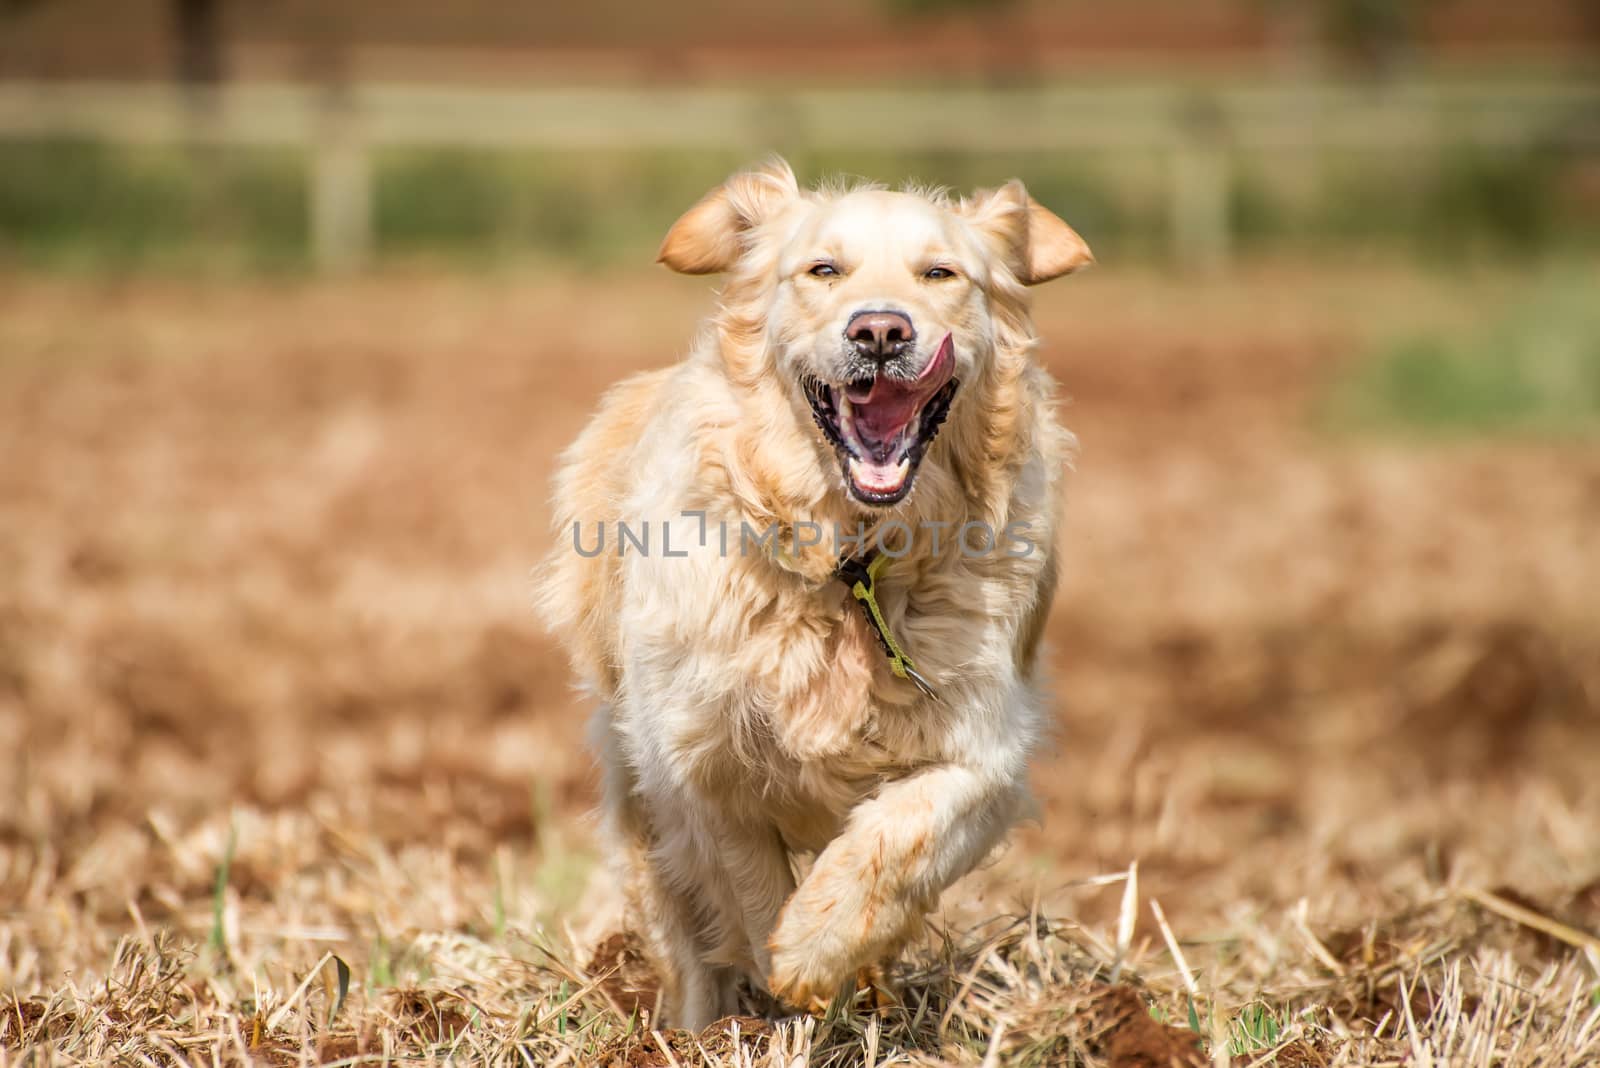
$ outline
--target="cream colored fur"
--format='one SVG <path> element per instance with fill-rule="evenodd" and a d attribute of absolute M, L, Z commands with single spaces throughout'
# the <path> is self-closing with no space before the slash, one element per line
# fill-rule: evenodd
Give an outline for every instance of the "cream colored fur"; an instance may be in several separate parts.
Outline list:
<path fill-rule="evenodd" d="M 633 925 L 664 975 L 663 1023 L 698 1028 L 735 1009 L 739 973 L 795 1006 L 830 997 L 860 969 L 894 956 L 947 886 L 985 858 L 1025 807 L 1027 760 L 1041 729 L 1035 653 L 1055 583 L 1055 535 L 1071 438 L 1053 416 L 1053 383 L 1031 357 L 1036 342 L 1023 288 L 1089 263 L 1084 242 L 1015 183 L 956 202 L 938 193 L 867 188 L 802 191 L 785 163 L 733 176 L 675 224 L 662 246 L 661 261 L 686 273 L 727 272 L 719 307 L 681 363 L 621 382 L 564 457 L 555 487 L 556 547 L 540 576 L 540 606 L 600 702 L 593 733 L 604 771 L 605 810 Z M 814 424 L 798 379 L 826 371 L 851 310 L 888 301 L 914 317 L 919 337 L 954 336 L 960 390 L 906 500 L 887 509 L 859 505 L 846 493 L 838 460 Z M 881 603 L 891 627 L 940 695 L 932 701 L 894 674 L 835 571 L 833 524 L 874 526 L 894 518 L 918 530 L 912 550 L 882 574 Z M 1030 555 L 964 555 L 953 546 L 963 522 L 1026 530 Z M 791 531 L 810 521 L 830 532 L 821 545 L 739 553 L 740 524 Z M 617 551 L 616 522 L 651 526 L 650 554 Z M 819 280 L 806 270 L 820 255 L 840 263 L 843 277 Z M 589 558 L 573 550 L 574 523 L 588 549 L 604 524 L 605 551 Z M 930 282 L 923 273 L 934 259 L 956 267 L 957 278 Z M 922 521 L 945 522 L 938 554 Z"/>

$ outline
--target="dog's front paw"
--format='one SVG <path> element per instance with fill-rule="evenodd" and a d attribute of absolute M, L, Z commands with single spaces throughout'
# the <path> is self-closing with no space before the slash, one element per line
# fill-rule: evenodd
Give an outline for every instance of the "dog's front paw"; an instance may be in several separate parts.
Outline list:
<path fill-rule="evenodd" d="M 831 910 L 819 915 L 814 909 L 803 907 L 796 898 L 787 905 L 769 942 L 772 963 L 768 982 L 772 993 L 788 1004 L 818 1012 L 833 998 L 844 978 L 853 971 L 852 948 L 826 920 Z"/>
<path fill-rule="evenodd" d="M 809 878 L 785 906 L 769 944 L 772 962 L 768 985 L 774 994 L 791 1005 L 818 1011 L 831 1002 L 845 981 L 854 978 L 860 969 L 892 955 L 905 940 L 907 927 L 918 915 L 904 902 L 873 893 L 878 887 Z"/>

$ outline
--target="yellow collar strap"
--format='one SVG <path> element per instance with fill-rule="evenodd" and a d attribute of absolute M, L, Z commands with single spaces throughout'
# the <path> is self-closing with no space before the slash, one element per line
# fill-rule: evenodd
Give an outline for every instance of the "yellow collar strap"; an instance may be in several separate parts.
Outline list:
<path fill-rule="evenodd" d="M 864 557 L 848 557 L 841 561 L 835 576 L 849 587 L 853 597 L 860 605 L 864 616 L 878 638 L 888 658 L 891 670 L 897 677 L 910 680 L 926 697 L 937 698 L 936 692 L 929 682 L 918 672 L 913 662 L 900 646 L 888 627 L 876 598 L 876 582 L 878 575 L 891 558 L 872 550 Z"/>

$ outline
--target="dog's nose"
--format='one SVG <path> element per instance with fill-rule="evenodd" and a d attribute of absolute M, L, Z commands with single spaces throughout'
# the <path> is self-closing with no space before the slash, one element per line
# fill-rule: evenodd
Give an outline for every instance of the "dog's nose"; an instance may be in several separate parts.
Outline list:
<path fill-rule="evenodd" d="M 850 320 L 844 333 L 861 356 L 880 361 L 888 360 L 905 352 L 915 338 L 915 333 L 910 319 L 901 313 L 882 311 L 858 312 Z"/>

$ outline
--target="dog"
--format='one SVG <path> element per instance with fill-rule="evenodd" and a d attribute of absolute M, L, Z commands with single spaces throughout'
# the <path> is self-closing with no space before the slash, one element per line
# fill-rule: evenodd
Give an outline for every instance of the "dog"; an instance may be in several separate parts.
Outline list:
<path fill-rule="evenodd" d="M 617 384 L 561 460 L 554 491 L 555 548 L 542 570 L 537 597 L 550 628 L 566 642 L 577 674 L 599 699 L 592 736 L 602 769 L 604 823 L 619 865 L 629 924 L 662 977 L 657 1023 L 699 1029 L 739 1009 L 741 985 L 799 1008 L 833 999 L 862 970 L 892 960 L 918 932 L 943 890 L 986 858 L 1029 807 L 1026 766 L 1042 729 L 1038 647 L 1056 582 L 1063 477 L 1075 442 L 1053 414 L 1055 385 L 1038 363 L 1026 289 L 1092 263 L 1086 242 L 1015 181 L 959 199 L 937 190 L 847 186 L 802 190 L 787 163 L 777 160 L 731 177 L 678 218 L 660 246 L 659 262 L 680 273 L 725 275 L 718 305 L 682 362 Z"/>

